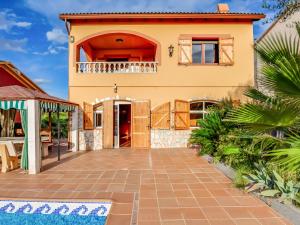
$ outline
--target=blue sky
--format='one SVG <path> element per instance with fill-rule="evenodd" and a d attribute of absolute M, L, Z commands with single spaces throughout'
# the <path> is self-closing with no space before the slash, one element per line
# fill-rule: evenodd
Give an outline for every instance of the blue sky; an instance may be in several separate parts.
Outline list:
<path fill-rule="evenodd" d="M 229 3 L 231 11 L 246 12 L 263 12 L 271 15 L 272 13 L 262 9 L 262 0 L 158 0 L 0 0 L 0 60 L 10 61 L 23 72 L 50 94 L 67 99 L 68 87 L 68 69 L 67 62 L 68 58 L 67 45 L 67 37 L 63 21 L 58 20 L 58 14 L 62 12 L 91 12 L 114 11 L 211 11 L 215 11 L 217 3 Z M 255 36 L 258 37 L 269 24 L 264 24 L 261 22 L 256 22 L 254 28 Z"/>

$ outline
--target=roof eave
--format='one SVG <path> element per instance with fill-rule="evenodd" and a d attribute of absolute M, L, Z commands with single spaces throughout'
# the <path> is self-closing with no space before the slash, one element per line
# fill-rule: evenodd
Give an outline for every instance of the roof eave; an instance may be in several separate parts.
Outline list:
<path fill-rule="evenodd" d="M 256 21 L 265 18 L 265 14 L 251 14 L 219 13 L 194 13 L 196 14 L 188 13 L 180 13 L 176 14 L 176 13 L 172 14 L 168 13 L 156 14 L 117 14 L 113 13 L 111 14 L 107 13 L 103 14 L 92 13 L 90 14 L 60 14 L 59 17 L 62 20 L 92 20 L 103 19 L 101 20 L 110 19 L 243 19 Z"/>
<path fill-rule="evenodd" d="M 43 89 L 36 84 L 28 77 L 12 64 L 11 62 L 7 61 L 0 61 L 0 65 L 4 65 L 10 71 L 11 75 L 12 75 L 22 83 L 31 86 L 33 88 L 38 90 L 43 93 L 46 93 Z"/>

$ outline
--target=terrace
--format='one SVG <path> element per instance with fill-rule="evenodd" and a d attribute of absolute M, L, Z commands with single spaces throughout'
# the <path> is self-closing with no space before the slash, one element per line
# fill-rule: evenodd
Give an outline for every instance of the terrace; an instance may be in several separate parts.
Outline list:
<path fill-rule="evenodd" d="M 89 37 L 77 43 L 76 52 L 76 72 L 80 74 L 109 74 L 132 73 L 157 73 L 159 45 L 155 41 L 151 40 L 147 37 L 142 36 L 141 34 L 137 34 L 121 32 L 109 32 L 102 34 L 96 34 L 95 36 Z"/>
<path fill-rule="evenodd" d="M 144 225 L 162 225 L 241 224 L 290 224 L 260 200 L 233 187 L 231 181 L 213 166 L 197 156 L 196 152 L 190 149 L 140 150 L 108 150 L 85 152 L 66 152 L 66 146 L 61 146 L 62 152 L 61 161 L 57 163 L 55 147 L 49 158 L 43 161 L 42 173 L 33 176 L 23 174 L 21 170 L 16 170 L 6 174 L 0 174 L 0 198 L 43 199 L 108 199 L 113 201 L 113 206 L 109 215 L 107 225 L 131 225 L 135 224 Z"/>

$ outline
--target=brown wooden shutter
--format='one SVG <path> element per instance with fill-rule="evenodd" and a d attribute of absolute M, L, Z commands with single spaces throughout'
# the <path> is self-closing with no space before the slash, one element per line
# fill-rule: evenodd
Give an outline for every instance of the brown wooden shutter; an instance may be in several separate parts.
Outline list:
<path fill-rule="evenodd" d="M 145 149 L 150 148 L 150 101 L 145 100 L 143 101 L 136 101 L 132 102 L 132 148 L 139 149 Z"/>
<path fill-rule="evenodd" d="M 219 41 L 219 64 L 222 65 L 233 65 L 234 63 L 234 40 L 231 36 L 231 38 L 220 38 Z"/>
<path fill-rule="evenodd" d="M 151 112 L 151 127 L 154 129 L 170 129 L 170 110 L 171 106 L 170 102 L 168 102 L 154 108 Z"/>
<path fill-rule="evenodd" d="M 189 129 L 190 125 L 190 104 L 188 101 L 180 100 L 175 100 L 174 111 L 174 125 L 176 130 L 185 130 Z"/>
<path fill-rule="evenodd" d="M 180 39 L 179 42 L 179 63 L 182 64 L 191 64 L 192 62 L 192 39 Z"/>
<path fill-rule="evenodd" d="M 114 101 L 112 100 L 107 101 L 103 102 L 103 148 L 108 149 L 109 149 L 114 147 L 114 133 L 113 135 L 114 122 L 113 117 L 114 119 Z"/>
<path fill-rule="evenodd" d="M 86 130 L 90 130 L 94 129 L 93 122 L 93 105 L 92 105 L 88 103 L 85 102 L 83 103 L 84 107 L 84 112 L 83 116 L 84 122 L 84 129 Z"/>

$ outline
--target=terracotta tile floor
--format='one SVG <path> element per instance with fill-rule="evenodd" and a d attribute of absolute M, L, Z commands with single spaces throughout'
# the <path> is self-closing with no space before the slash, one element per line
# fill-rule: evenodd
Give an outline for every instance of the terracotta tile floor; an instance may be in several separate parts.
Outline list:
<path fill-rule="evenodd" d="M 261 201 L 233 187 L 229 179 L 202 158 L 198 157 L 194 151 L 186 149 L 150 150 L 137 150 L 125 149 L 123 150 L 105 150 L 93 152 L 71 153 L 63 154 L 61 162 L 56 162 L 55 154 L 48 159 L 43 161 L 44 171 L 37 175 L 27 175 L 18 170 L 5 174 L 0 174 L 0 198 L 83 199 L 112 199 L 114 203 L 108 221 L 108 225 L 219 225 L 234 224 L 238 225 L 273 224 L 290 224 Z"/>

